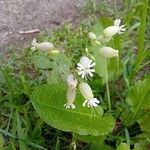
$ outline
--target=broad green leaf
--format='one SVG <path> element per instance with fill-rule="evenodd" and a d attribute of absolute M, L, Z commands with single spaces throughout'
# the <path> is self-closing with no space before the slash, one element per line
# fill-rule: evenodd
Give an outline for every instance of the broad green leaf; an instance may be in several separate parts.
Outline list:
<path fill-rule="evenodd" d="M 83 107 L 82 104 L 84 100 L 78 92 L 75 103 L 77 107 L 76 109 L 72 110 L 64 108 L 63 106 L 66 102 L 66 89 L 67 87 L 61 84 L 55 85 L 57 84 L 52 84 L 54 85 L 43 85 L 36 88 L 35 89 L 31 97 L 31 100 L 34 107 L 40 117 L 50 125 L 63 131 L 65 131 L 74 132 L 75 134 L 86 135 L 91 135 L 96 136 L 103 135 L 107 134 L 113 130 L 115 122 L 114 118 L 110 115 L 104 115 L 102 118 L 102 111 L 100 106 L 94 109 L 95 108 L 90 109 L 92 108 Z"/>
<path fill-rule="evenodd" d="M 131 110 L 132 110 L 134 114 L 132 118 L 133 121 L 136 117 L 137 119 L 138 114 L 141 114 L 144 110 L 145 109 L 149 109 L 150 107 L 150 83 L 149 85 L 150 81 L 150 77 L 147 78 L 142 81 L 140 81 L 133 86 L 129 92 L 127 96 L 126 100 L 129 104 L 131 106 Z M 139 117 L 138 119 L 140 119 Z"/>
<path fill-rule="evenodd" d="M 150 111 L 144 115 L 140 120 L 139 122 L 140 124 L 140 128 L 141 126 L 142 131 L 146 132 L 150 132 Z"/>
<path fill-rule="evenodd" d="M 120 144 L 117 148 L 116 150 L 130 150 L 130 146 L 126 143 L 120 143 Z"/>
<path fill-rule="evenodd" d="M 31 57 L 33 63 L 37 68 L 42 69 L 48 69 L 52 67 L 52 64 L 48 57 L 49 56 L 41 55 L 43 54 L 39 55 L 33 55 L 32 58 Z"/>
<path fill-rule="evenodd" d="M 126 100 L 130 105 L 131 106 L 133 111 L 136 113 L 138 113 L 138 111 L 142 110 L 140 109 L 149 108 L 150 106 L 150 77 L 145 78 L 143 81 L 140 81 L 133 86 L 129 92 L 127 97 Z"/>
<path fill-rule="evenodd" d="M 136 121 L 141 120 L 139 119 L 143 120 L 145 122 L 145 120 L 148 116 L 148 119 L 149 117 L 148 115 L 144 120 L 142 118 L 143 116 L 144 118 L 147 113 L 147 115 L 150 114 L 145 112 L 150 109 L 150 78 L 149 76 L 142 81 L 137 82 L 136 84 L 132 86 L 127 95 L 126 100 L 130 106 L 130 109 L 123 112 L 120 119 L 124 121 L 126 125 L 131 125 Z"/>
<path fill-rule="evenodd" d="M 88 135 L 84 136 L 86 135 L 81 135 L 75 134 L 74 137 L 76 138 L 80 141 L 88 143 L 103 143 L 106 137 L 105 135 L 103 136 L 92 136 Z"/>

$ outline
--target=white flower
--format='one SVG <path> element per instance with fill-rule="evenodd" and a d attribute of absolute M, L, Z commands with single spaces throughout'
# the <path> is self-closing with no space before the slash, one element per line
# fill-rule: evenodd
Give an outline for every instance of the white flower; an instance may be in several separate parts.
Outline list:
<path fill-rule="evenodd" d="M 95 99 L 91 88 L 87 83 L 83 82 L 79 84 L 79 88 L 81 93 L 85 99 L 85 102 L 83 104 L 84 108 L 87 104 L 87 107 L 97 107 L 100 102 L 96 97 Z"/>
<path fill-rule="evenodd" d="M 77 79 L 74 78 L 73 74 L 69 74 L 67 80 L 68 87 L 66 96 L 67 102 L 67 103 L 62 106 L 66 107 L 66 109 L 72 108 L 70 109 L 74 109 L 77 107 L 72 103 L 74 103 L 76 96 L 76 87 L 78 83 Z"/>
<path fill-rule="evenodd" d="M 91 68 L 94 67 L 96 63 L 92 61 L 92 60 L 85 56 L 84 56 L 82 57 L 81 57 L 80 61 L 77 65 L 77 69 L 79 70 L 78 75 L 81 75 L 82 78 L 86 78 L 90 76 L 91 77 L 93 77 L 93 72 L 96 72 L 94 71 L 96 70 Z"/>
<path fill-rule="evenodd" d="M 76 96 L 76 88 L 72 88 L 68 87 L 66 96 L 67 100 L 67 103 L 63 105 L 66 109 L 71 109 L 69 108 L 74 109 L 77 107 L 72 103 L 74 103 Z"/>
<path fill-rule="evenodd" d="M 93 32 L 89 32 L 88 36 L 90 40 L 96 40 L 97 37 L 96 36 Z"/>
<path fill-rule="evenodd" d="M 110 26 L 106 28 L 103 32 L 104 36 L 109 37 L 111 37 L 118 33 L 119 34 L 125 33 L 123 32 L 127 30 L 123 27 L 125 27 L 125 25 L 120 25 L 121 21 L 120 19 L 116 19 L 114 22 L 114 26 Z"/>
<path fill-rule="evenodd" d="M 54 49 L 54 45 L 52 43 L 48 42 L 37 43 L 36 39 L 34 39 L 31 43 L 33 47 L 30 49 L 34 50 L 38 49 L 42 51 L 50 51 Z"/>
<path fill-rule="evenodd" d="M 101 48 L 100 48 L 99 52 L 101 56 L 105 57 L 106 58 L 118 57 L 119 53 L 119 51 L 117 50 L 112 49 L 114 48 L 108 47 L 103 47 Z"/>
<path fill-rule="evenodd" d="M 74 78 L 73 74 L 69 74 L 67 79 L 67 83 L 70 88 L 76 88 L 76 87 L 78 83 L 77 79 Z"/>
<path fill-rule="evenodd" d="M 85 102 L 83 104 L 84 108 L 87 104 L 87 107 L 97 107 L 100 102 L 97 98 L 91 98 L 93 99 L 85 100 Z"/>

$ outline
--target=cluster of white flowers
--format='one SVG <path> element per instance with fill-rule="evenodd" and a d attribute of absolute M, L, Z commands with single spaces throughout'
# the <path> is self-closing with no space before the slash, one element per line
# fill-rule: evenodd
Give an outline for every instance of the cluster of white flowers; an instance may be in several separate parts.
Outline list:
<path fill-rule="evenodd" d="M 89 36 L 89 39 L 99 45 L 104 44 L 110 41 L 114 35 L 118 34 L 122 34 L 126 29 L 125 30 L 124 25 L 119 25 L 121 24 L 121 20 L 120 19 L 116 19 L 113 26 L 110 26 L 105 29 L 104 30 L 101 35 L 97 37 L 93 32 L 90 32 L 88 36 Z M 82 56 L 80 59 L 79 63 L 77 63 L 78 76 L 79 75 L 80 75 L 82 79 L 88 80 L 87 79 L 94 76 L 93 74 L 95 71 L 94 66 L 97 64 L 92 60 L 90 59 L 86 56 Z M 97 107 L 100 102 L 96 97 L 95 99 L 91 88 L 86 82 L 80 82 L 78 86 L 81 93 L 85 99 L 84 103 L 83 101 L 83 106 L 92 107 Z M 67 84 L 68 82 L 67 99 L 67 103 L 63 106 L 66 107 L 68 110 L 68 108 L 72 108 L 72 109 L 76 108 L 76 107 L 74 103 L 76 96 L 76 88 L 78 83 L 77 79 L 74 78 L 73 74 L 69 74 L 68 77 Z M 114 49 L 110 47 L 105 46 L 101 46 L 100 50 L 99 48 L 99 53 L 102 57 L 106 58 L 119 57 L 119 51 Z M 86 50 L 87 52 L 89 51 L 87 50 Z"/>
<path fill-rule="evenodd" d="M 72 108 L 70 109 L 75 109 L 76 107 L 74 103 L 76 98 L 76 88 L 78 83 L 77 79 L 74 78 L 73 74 L 69 74 L 68 77 L 67 84 L 68 82 L 68 87 L 66 96 L 67 100 L 67 103 L 63 105 L 65 106 L 64 107 L 67 109 Z M 87 107 L 97 107 L 100 102 L 96 97 L 95 99 L 91 88 L 87 83 L 83 82 L 82 81 L 79 85 L 79 89 L 81 93 L 85 99 L 85 100 L 83 103 L 84 108 L 87 104 Z"/>
<path fill-rule="evenodd" d="M 83 106 L 92 107 L 97 107 L 100 102 L 97 98 L 94 97 L 91 87 L 84 81 L 79 83 L 73 74 L 69 74 L 67 80 L 68 87 L 66 96 L 67 102 L 64 106 L 67 109 L 72 108 L 70 109 L 75 109 L 76 107 L 74 103 L 76 98 L 76 92 L 78 82 L 79 84 L 78 86 L 81 93 L 85 99 L 84 103 L 83 101 Z M 114 35 L 118 34 L 122 34 L 126 29 L 123 27 L 126 25 L 119 25 L 121 24 L 121 20 L 120 19 L 116 19 L 113 26 L 110 26 L 105 29 L 104 30 L 101 35 L 97 37 L 93 32 L 90 32 L 88 36 L 89 36 L 89 39 L 99 45 L 100 45 L 104 44 L 104 46 L 101 46 L 99 50 L 99 54 L 103 57 L 106 58 L 119 57 L 119 51 L 114 49 L 110 47 L 105 46 L 105 42 L 106 43 L 110 41 Z M 94 66 L 97 64 L 94 61 L 86 56 L 82 56 L 80 59 L 79 63 L 77 63 L 77 67 L 78 75 L 81 76 L 82 80 L 86 80 L 89 78 L 94 76 L 95 68 L 94 70 Z M 53 44 L 49 42 L 45 42 L 39 43 L 34 39 L 32 43 L 31 43 L 33 47 L 30 49 L 35 50 L 40 50 L 44 52 L 58 53 L 59 51 L 54 49 L 54 45 Z M 88 49 L 86 49 L 86 53 L 88 53 Z"/>
<path fill-rule="evenodd" d="M 97 37 L 93 32 L 90 32 L 89 35 L 89 39 L 99 45 L 104 44 L 110 41 L 114 35 L 119 34 L 125 33 L 123 32 L 127 30 L 123 27 L 125 27 L 125 25 L 121 25 L 121 19 L 117 19 L 114 21 L 114 25 L 112 26 L 110 26 L 105 29 L 104 30 L 101 35 Z M 101 47 L 99 50 L 100 55 L 106 58 L 118 57 L 119 55 L 119 51 L 114 49 L 113 48 L 104 46 L 105 47 Z"/>

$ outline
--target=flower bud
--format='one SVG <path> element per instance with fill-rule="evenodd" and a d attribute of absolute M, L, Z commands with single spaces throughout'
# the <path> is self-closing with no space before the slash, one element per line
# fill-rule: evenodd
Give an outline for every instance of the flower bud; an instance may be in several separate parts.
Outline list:
<path fill-rule="evenodd" d="M 81 93 L 86 100 L 92 99 L 94 97 L 93 94 L 91 87 L 87 84 L 87 83 L 83 82 L 79 84 L 79 88 Z"/>
<path fill-rule="evenodd" d="M 109 37 L 111 37 L 115 35 L 116 34 L 120 34 L 125 33 L 123 32 L 127 30 L 123 27 L 125 27 L 125 25 L 119 25 L 121 24 L 121 20 L 120 19 L 116 19 L 114 22 L 114 25 L 112 26 L 107 27 L 103 32 L 104 36 Z"/>
<path fill-rule="evenodd" d="M 52 43 L 48 42 L 37 43 L 36 39 L 35 38 L 32 42 L 33 47 L 31 48 L 34 49 L 36 48 L 42 51 L 50 51 L 54 49 L 54 45 Z"/>
<path fill-rule="evenodd" d="M 69 108 L 74 109 L 77 107 L 72 103 L 74 103 L 76 96 L 76 88 L 72 88 L 68 87 L 66 96 L 67 102 L 67 103 L 63 105 L 66 109 L 71 109 Z"/>
<path fill-rule="evenodd" d="M 96 36 L 93 32 L 89 32 L 88 36 L 90 40 L 93 40 L 91 41 L 96 40 L 97 37 Z"/>
<path fill-rule="evenodd" d="M 104 47 L 100 48 L 99 52 L 101 56 L 105 57 L 106 58 L 118 57 L 119 51 L 117 50 L 112 49 L 114 48 L 108 47 Z"/>
<path fill-rule="evenodd" d="M 75 89 L 68 87 L 67 92 L 66 99 L 67 97 L 67 104 L 73 104 L 75 100 L 76 96 L 76 89 Z"/>
<path fill-rule="evenodd" d="M 109 37 L 111 37 L 115 35 L 118 31 L 118 27 L 116 26 L 109 26 L 111 27 L 107 27 L 103 32 L 104 36 Z"/>

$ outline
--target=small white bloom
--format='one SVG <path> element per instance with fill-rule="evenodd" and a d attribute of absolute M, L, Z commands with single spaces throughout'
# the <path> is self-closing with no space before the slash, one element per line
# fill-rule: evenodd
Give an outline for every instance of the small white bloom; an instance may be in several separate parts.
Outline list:
<path fill-rule="evenodd" d="M 87 107 L 97 107 L 100 102 L 97 98 L 91 98 L 93 99 L 85 100 L 85 102 L 83 104 L 84 108 L 87 104 Z"/>
<path fill-rule="evenodd" d="M 78 83 L 77 79 L 75 79 L 73 74 L 69 74 L 67 79 L 67 83 L 70 88 L 76 88 L 76 87 Z"/>
<path fill-rule="evenodd" d="M 93 77 L 93 72 L 95 72 L 95 69 L 91 69 L 96 65 L 96 63 L 92 61 L 92 60 L 85 56 L 84 56 L 82 57 L 81 57 L 80 61 L 77 65 L 77 69 L 79 70 L 78 75 L 81 75 L 82 78 Z"/>
<path fill-rule="evenodd" d="M 30 49 L 34 50 L 38 49 L 42 51 L 49 51 L 54 49 L 54 45 L 52 43 L 48 42 L 37 43 L 36 39 L 34 39 L 31 43 L 33 47 Z"/>
<path fill-rule="evenodd" d="M 71 109 L 69 108 L 74 109 L 77 107 L 72 103 L 74 103 L 76 96 L 76 88 L 72 88 L 68 87 L 66 96 L 67 100 L 67 103 L 63 105 L 66 109 Z"/>
<path fill-rule="evenodd" d="M 81 93 L 85 99 L 85 102 L 83 104 L 84 108 L 87 104 L 87 107 L 97 107 L 100 102 L 96 97 L 95 99 L 91 88 L 87 83 L 83 82 L 79 84 L 79 88 Z"/>
<path fill-rule="evenodd" d="M 125 27 L 125 25 L 120 25 L 121 21 L 120 19 L 116 19 L 114 22 L 114 26 L 110 26 L 106 28 L 103 32 L 104 36 L 109 37 L 111 37 L 118 33 L 119 34 L 125 33 L 123 32 L 127 30 L 123 27 Z"/>
<path fill-rule="evenodd" d="M 96 36 L 93 32 L 89 32 L 88 36 L 90 40 L 96 40 L 97 37 Z"/>
<path fill-rule="evenodd" d="M 105 57 L 106 58 L 118 57 L 119 53 L 119 51 L 117 50 L 112 49 L 114 48 L 108 47 L 103 47 L 101 48 L 100 48 L 99 52 L 101 56 Z"/>

